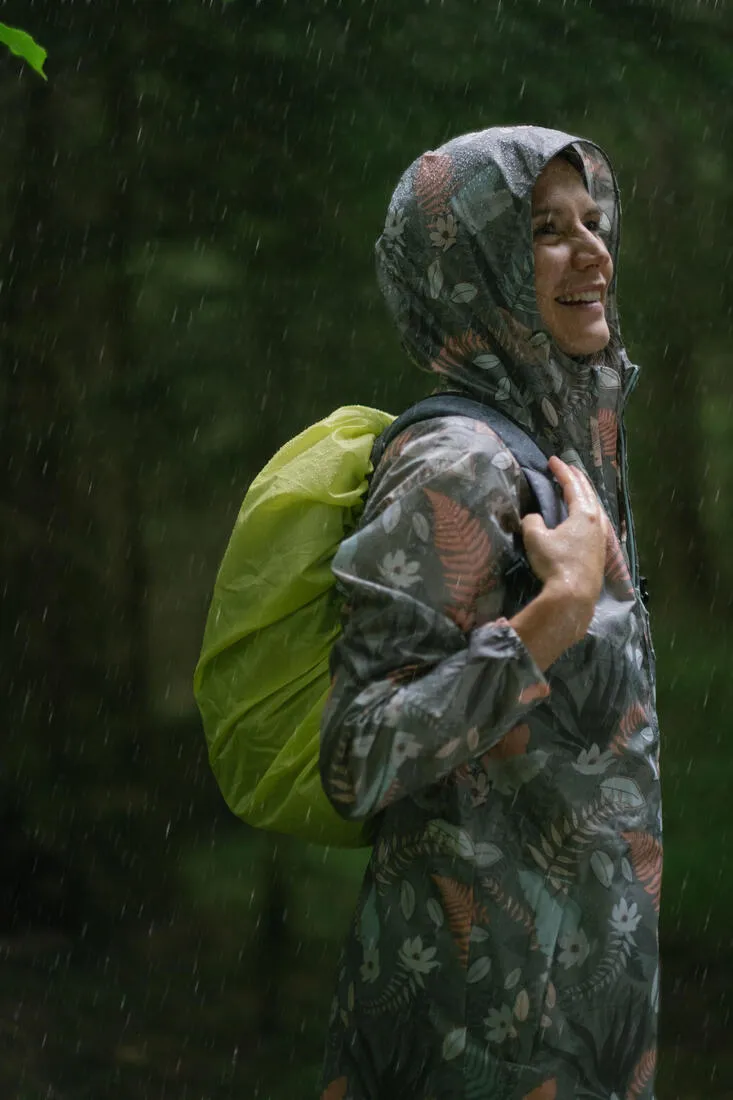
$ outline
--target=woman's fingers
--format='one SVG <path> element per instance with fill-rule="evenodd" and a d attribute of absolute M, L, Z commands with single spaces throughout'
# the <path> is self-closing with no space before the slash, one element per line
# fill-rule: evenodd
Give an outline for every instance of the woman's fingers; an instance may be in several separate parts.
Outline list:
<path fill-rule="evenodd" d="M 578 478 L 574 476 L 575 472 L 572 468 L 556 456 L 552 456 L 549 461 L 548 465 L 550 472 L 554 475 L 562 490 L 566 503 L 570 507 L 576 501 L 580 487 Z"/>
<path fill-rule="evenodd" d="M 596 495 L 589 481 L 581 472 L 565 463 L 556 456 L 552 456 L 549 461 L 548 466 L 563 490 L 563 494 L 569 513 L 577 505 L 595 509 L 598 504 Z"/>
<path fill-rule="evenodd" d="M 530 513 L 521 520 L 521 533 L 525 551 L 535 572 L 540 576 L 544 573 L 544 565 L 550 562 L 552 552 L 548 540 L 552 533 L 547 527 L 541 515 L 537 513 Z"/>
<path fill-rule="evenodd" d="M 548 530 L 541 514 L 537 513 L 529 513 L 521 519 L 521 525 L 523 533 L 533 532 L 542 533 Z"/>

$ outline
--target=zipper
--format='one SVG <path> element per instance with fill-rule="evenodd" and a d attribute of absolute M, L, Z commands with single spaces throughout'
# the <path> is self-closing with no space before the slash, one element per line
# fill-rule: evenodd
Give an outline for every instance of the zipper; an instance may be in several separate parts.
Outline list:
<path fill-rule="evenodd" d="M 635 532 L 628 490 L 628 461 L 624 420 L 626 401 L 637 383 L 639 371 L 638 367 L 632 365 L 632 371 L 627 381 L 622 394 L 623 402 L 619 424 L 619 431 L 621 466 L 622 473 L 621 480 L 622 496 L 626 526 L 632 582 L 636 593 L 638 593 L 638 571 Z"/>

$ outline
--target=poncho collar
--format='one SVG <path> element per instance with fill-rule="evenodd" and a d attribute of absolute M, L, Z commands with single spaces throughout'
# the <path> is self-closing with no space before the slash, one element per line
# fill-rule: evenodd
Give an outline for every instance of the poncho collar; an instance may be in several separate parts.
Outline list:
<path fill-rule="evenodd" d="M 617 308 L 616 273 L 607 292 L 606 313 L 611 335 L 609 346 L 595 356 L 576 359 L 559 350 L 543 326 L 535 295 L 531 216 L 532 187 L 548 161 L 570 147 L 582 160 L 585 186 L 601 211 L 602 230 L 617 271 L 620 227 L 620 203 L 616 178 L 608 157 L 596 143 L 558 131 L 530 126 L 492 128 L 462 136 L 418 158 L 403 175 L 392 197 L 384 229 L 376 244 L 378 280 L 408 353 L 417 365 L 438 375 L 445 383 L 497 406 L 530 431 L 542 448 L 586 469 L 615 519 L 617 515 L 617 428 L 625 397 L 636 373 L 623 348 Z"/>

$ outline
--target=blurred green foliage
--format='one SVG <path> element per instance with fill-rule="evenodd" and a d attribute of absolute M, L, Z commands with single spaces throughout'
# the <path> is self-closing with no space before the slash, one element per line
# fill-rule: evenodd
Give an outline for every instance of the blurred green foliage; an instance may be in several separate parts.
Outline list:
<path fill-rule="evenodd" d="M 397 411 L 429 387 L 401 353 L 374 284 L 371 253 L 393 186 L 411 159 L 459 132 L 502 123 L 534 122 L 586 134 L 608 149 L 620 177 L 625 210 L 619 292 L 627 344 L 644 371 L 628 414 L 634 503 L 657 648 L 666 827 L 663 935 L 666 986 L 660 1098 L 729 1096 L 733 1072 L 723 1033 L 731 1004 L 729 830 L 732 587 L 733 377 L 730 359 L 733 269 L 726 234 L 733 212 L 733 16 L 723 5 L 692 0 L 516 0 L 491 4 L 460 0 L 221 4 L 193 0 L 99 3 L 7 0 L 3 15 L 48 43 L 53 78 L 44 84 L 7 56 L 0 69 L 5 169 L 0 185 L 3 370 L 0 374 L 1 531 L 0 714 L 6 734 L 0 808 L 6 842 L 0 860 L 0 941 L 8 977 L 0 997 L 1 1095 L 35 1097 L 284 1096 L 313 1094 L 338 947 L 358 885 L 362 854 L 328 853 L 255 835 L 227 818 L 208 768 L 189 686 L 215 570 L 247 482 L 282 441 L 338 404 L 357 401 Z"/>
<path fill-rule="evenodd" d="M 0 22 L 0 40 L 14 55 L 23 59 L 41 76 L 46 79 L 43 69 L 47 55 L 46 51 L 27 33 L 17 28 L 8 26 Z"/>

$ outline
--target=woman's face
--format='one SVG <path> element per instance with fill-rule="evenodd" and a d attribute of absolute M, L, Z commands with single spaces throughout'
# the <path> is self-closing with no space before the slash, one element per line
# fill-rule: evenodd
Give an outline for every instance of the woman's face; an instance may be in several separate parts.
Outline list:
<path fill-rule="evenodd" d="M 569 355 L 589 355 L 605 348 L 610 338 L 605 309 L 607 289 L 613 275 L 613 263 L 605 244 L 599 235 L 601 213 L 589 195 L 578 171 L 567 161 L 556 158 L 550 161 L 538 178 L 533 191 L 532 220 L 536 295 L 541 318 L 557 346 Z"/>

